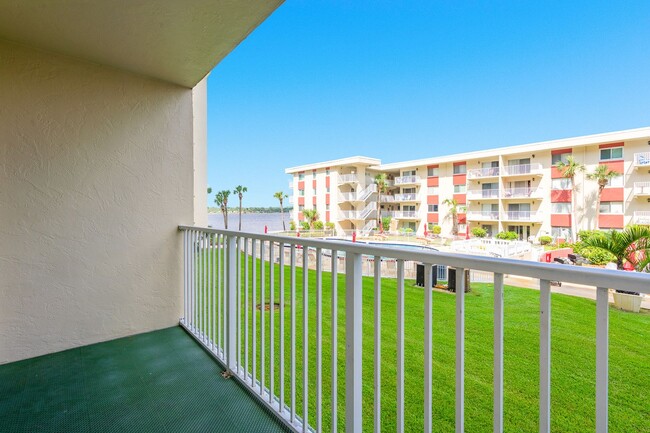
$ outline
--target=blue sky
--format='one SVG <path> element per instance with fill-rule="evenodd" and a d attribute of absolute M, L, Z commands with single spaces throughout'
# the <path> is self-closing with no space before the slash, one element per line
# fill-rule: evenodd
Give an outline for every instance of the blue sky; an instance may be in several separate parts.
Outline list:
<path fill-rule="evenodd" d="M 288 0 L 214 69 L 208 80 L 208 184 L 215 189 L 233 189 L 238 183 L 249 187 L 243 203 L 249 206 L 277 206 L 272 193 L 281 190 L 290 194 L 285 167 L 361 154 L 392 162 L 650 125 L 650 57 L 646 49 L 650 36 L 650 1 L 451 1 L 404 2 L 372 1 L 294 1 Z"/>

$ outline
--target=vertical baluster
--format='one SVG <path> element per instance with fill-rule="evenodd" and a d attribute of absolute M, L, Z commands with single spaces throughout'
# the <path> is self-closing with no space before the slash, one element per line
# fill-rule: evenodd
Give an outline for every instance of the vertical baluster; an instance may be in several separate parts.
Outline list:
<path fill-rule="evenodd" d="M 607 433 L 608 429 L 608 347 L 609 311 L 608 288 L 597 287 L 596 326 L 596 433 Z"/>
<path fill-rule="evenodd" d="M 223 235 L 222 251 L 221 258 L 221 267 L 222 271 L 221 274 L 222 282 L 221 301 L 220 305 L 221 311 L 221 329 L 223 342 L 222 349 L 222 353 L 223 359 L 226 359 L 227 335 L 227 319 L 228 315 L 227 308 L 227 296 L 228 284 L 227 280 L 228 276 L 227 261 L 227 242 L 230 236 Z"/>
<path fill-rule="evenodd" d="M 397 260 L 397 397 L 397 424 L 396 428 L 398 433 L 404 433 L 404 260 Z"/>
<path fill-rule="evenodd" d="M 211 258 L 213 270 L 214 270 L 211 281 L 212 303 L 210 307 L 212 314 L 211 332 L 212 336 L 212 349 L 214 353 L 218 354 L 217 335 L 217 280 L 219 277 L 219 269 L 217 265 L 217 254 L 219 247 L 219 234 L 215 234 L 213 239 L 214 243 Z"/>
<path fill-rule="evenodd" d="M 316 252 L 316 374 L 316 432 L 322 432 L 322 313 L 323 315 L 322 306 L 322 249 L 317 247 Z"/>
<path fill-rule="evenodd" d="M 331 429 L 332 433 L 337 432 L 338 428 L 337 424 L 338 404 L 337 400 L 338 392 L 337 380 L 338 356 L 337 350 L 338 346 L 338 295 L 337 291 L 338 285 L 338 251 L 332 249 L 331 278 L 332 283 L 331 304 L 331 337 L 332 339 L 331 358 L 331 420 L 332 424 Z"/>
<path fill-rule="evenodd" d="M 242 330 L 241 321 L 241 296 L 242 286 L 241 288 L 242 280 L 242 268 L 241 264 L 242 256 L 241 252 L 242 248 L 242 242 L 244 238 L 240 236 L 237 241 L 236 261 L 237 283 L 237 297 L 236 304 L 237 330 L 236 334 L 237 342 L 237 355 L 236 353 L 237 374 L 241 374 L 241 368 L 242 364 L 241 359 L 241 334 Z"/>
<path fill-rule="evenodd" d="M 193 229 L 192 234 L 191 272 L 192 286 L 192 309 L 191 313 L 192 319 L 192 332 L 196 335 L 197 331 L 196 312 L 197 312 L 196 305 L 196 269 L 197 239 L 197 232 Z"/>
<path fill-rule="evenodd" d="M 302 362 L 303 388 L 303 425 L 302 427 L 303 433 L 307 433 L 308 429 L 308 356 L 309 352 L 308 337 L 308 247 L 304 245 L 302 250 L 303 254 L 303 328 L 302 336 L 303 344 Z"/>
<path fill-rule="evenodd" d="M 183 273 L 184 291 L 183 318 L 183 322 L 187 327 L 188 315 L 188 296 L 189 292 L 188 275 L 188 241 L 187 243 L 188 236 L 188 230 L 182 231 L 183 253 Z"/>
<path fill-rule="evenodd" d="M 255 387 L 257 367 L 257 317 L 256 310 L 257 284 L 256 271 L 257 267 L 256 240 L 252 238 L 252 302 L 251 306 L 252 324 L 252 377 L 251 386 Z"/>
<path fill-rule="evenodd" d="M 550 281 L 546 280 L 540 280 L 540 416 L 540 433 L 550 433 L 550 374 L 551 354 L 550 350 L 551 328 L 551 306 Z"/>
<path fill-rule="evenodd" d="M 197 260 L 198 272 L 198 315 L 199 337 L 202 341 L 205 341 L 205 337 L 204 310 L 204 275 L 203 256 L 204 248 L 203 243 L 204 235 L 203 231 L 199 231 Z"/>
<path fill-rule="evenodd" d="M 494 276 L 494 367 L 494 376 L 493 429 L 494 433 L 503 433 L 503 356 L 504 350 L 503 346 L 504 334 L 503 328 L 504 312 L 504 298 L 503 287 L 504 275 L 500 273 L 495 273 Z"/>
<path fill-rule="evenodd" d="M 218 239 L 217 260 L 218 271 L 217 284 L 217 298 L 216 302 L 217 320 L 217 334 L 215 338 L 218 340 L 218 352 L 221 352 L 223 349 L 222 332 L 222 308 L 221 310 L 222 302 L 222 278 L 224 273 L 224 269 L 222 265 L 222 259 L 224 239 L 224 235 L 219 235 Z"/>
<path fill-rule="evenodd" d="M 285 298 L 284 289 L 285 291 L 284 278 L 284 252 L 285 244 L 281 242 L 279 244 L 279 279 L 280 301 L 279 312 L 280 316 L 279 321 L 280 333 L 279 337 L 280 339 L 279 346 L 280 356 L 279 397 L 279 403 L 280 413 L 282 414 L 284 410 L 285 384 L 285 323 L 285 311 L 284 306 Z"/>
<path fill-rule="evenodd" d="M 236 248 L 237 238 L 233 235 L 229 235 L 227 239 L 227 283 L 226 287 L 227 297 L 226 309 L 227 313 L 226 332 L 227 341 L 226 352 L 227 366 L 231 372 L 236 370 L 236 331 L 237 321 L 235 313 L 236 311 L 236 294 L 237 290 L 236 277 Z"/>
<path fill-rule="evenodd" d="M 465 268 L 456 268 L 456 394 L 455 417 L 455 429 L 456 433 L 464 433 L 464 397 L 465 393 L 464 376 L 465 318 Z"/>
<path fill-rule="evenodd" d="M 381 256 L 375 256 L 374 259 L 374 432 L 381 433 L 381 286 Z"/>
<path fill-rule="evenodd" d="M 244 245 L 244 275 L 245 305 L 244 310 L 245 320 L 244 349 L 244 361 L 245 365 L 244 370 L 245 379 L 248 380 L 249 368 L 249 291 L 250 293 L 249 284 L 249 259 L 248 239 L 246 239 Z"/>
<path fill-rule="evenodd" d="M 291 371 L 290 378 L 291 396 L 290 400 L 291 404 L 291 424 L 295 423 L 296 417 L 296 345 L 296 272 L 296 246 L 292 243 L 290 253 L 290 268 L 291 276 L 290 299 L 290 334 L 291 354 L 290 367 Z"/>
<path fill-rule="evenodd" d="M 261 345 L 260 356 L 260 386 L 259 391 L 260 395 L 263 395 L 265 384 L 266 363 L 265 354 L 265 346 L 266 342 L 265 335 L 265 318 L 266 314 L 265 309 L 266 296 L 265 285 L 265 243 L 262 239 L 260 242 L 260 286 L 261 290 L 260 301 L 260 320 L 261 324 L 260 329 L 260 341 Z"/>
<path fill-rule="evenodd" d="M 269 287 L 270 296 L 269 307 L 270 305 L 269 314 L 269 356 L 269 403 L 273 403 L 275 376 L 275 354 L 274 347 L 275 341 L 274 337 L 275 331 L 275 322 L 274 318 L 275 312 L 274 308 L 275 304 L 275 291 L 274 270 L 275 266 L 274 261 L 274 242 L 270 241 L 269 244 L 269 276 L 270 280 Z"/>
<path fill-rule="evenodd" d="M 346 425 L 346 432 L 356 433 L 362 431 L 362 307 L 362 254 L 346 252 L 346 286 L 345 290 L 346 308 Z"/>
<path fill-rule="evenodd" d="M 431 263 L 423 263 L 424 271 L 424 432 L 432 432 L 432 319 L 432 272 L 433 268 Z"/>
<path fill-rule="evenodd" d="M 206 281 L 206 289 L 207 293 L 206 302 L 206 313 L 207 319 L 206 328 L 208 348 L 213 349 L 214 337 L 215 337 L 212 333 L 212 321 L 213 317 L 212 312 L 213 297 L 212 292 L 212 287 L 211 283 L 214 270 L 212 266 L 212 255 L 213 251 L 212 246 L 213 233 L 207 233 L 206 252 L 205 259 L 207 268 Z"/>

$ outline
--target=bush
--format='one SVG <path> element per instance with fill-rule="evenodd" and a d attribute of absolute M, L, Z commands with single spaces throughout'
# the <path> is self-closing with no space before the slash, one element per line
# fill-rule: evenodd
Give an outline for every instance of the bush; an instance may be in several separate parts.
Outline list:
<path fill-rule="evenodd" d="M 510 231 L 505 231 L 503 232 L 499 232 L 496 236 L 497 239 L 504 240 L 517 240 L 519 237 L 516 232 Z"/>
<path fill-rule="evenodd" d="M 539 239 L 540 244 L 542 245 L 546 245 L 550 244 L 553 240 L 552 237 L 548 236 L 540 236 Z"/>
<path fill-rule="evenodd" d="M 310 224 L 308 222 L 304 221 L 303 220 L 300 224 L 302 230 L 310 230 Z"/>
<path fill-rule="evenodd" d="M 313 228 L 316 230 L 323 230 L 324 228 L 324 223 L 321 221 L 315 221 L 313 224 Z"/>
<path fill-rule="evenodd" d="M 334 230 L 335 228 L 335 224 L 332 222 L 329 222 L 325 223 L 325 228 L 328 230 Z"/>
<path fill-rule="evenodd" d="M 386 217 L 382 217 L 381 222 L 382 227 L 384 231 L 388 231 L 390 230 L 390 226 L 392 219 L 392 217 L 388 216 Z"/>
<path fill-rule="evenodd" d="M 599 230 L 580 230 L 578 233 L 578 237 L 579 241 L 585 241 L 595 236 L 599 236 L 603 234 L 603 232 Z"/>
<path fill-rule="evenodd" d="M 296 229 L 296 225 L 294 221 L 292 220 L 289 221 L 289 226 L 291 231 L 295 231 Z"/>
<path fill-rule="evenodd" d="M 430 230 L 433 234 L 438 235 L 440 234 L 442 230 L 440 226 L 438 225 L 430 225 Z"/>
<path fill-rule="evenodd" d="M 581 253 L 579 253 L 587 259 L 593 264 L 598 265 L 603 265 L 610 262 L 616 262 L 616 257 L 612 254 L 606 251 L 597 248 L 587 247 L 583 247 Z"/>
<path fill-rule="evenodd" d="M 476 227 L 471 229 L 471 234 L 475 237 L 479 238 L 483 238 L 487 236 L 487 231 L 484 229 L 480 227 Z"/>

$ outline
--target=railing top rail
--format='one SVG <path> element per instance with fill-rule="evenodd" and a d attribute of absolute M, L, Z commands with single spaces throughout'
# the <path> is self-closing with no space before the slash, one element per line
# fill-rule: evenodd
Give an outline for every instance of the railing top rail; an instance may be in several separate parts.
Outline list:
<path fill-rule="evenodd" d="M 619 289 L 650 294 L 650 274 L 603 269 L 585 268 L 573 266 L 519 260 L 430 251 L 414 251 L 342 241 L 309 239 L 208 228 L 180 225 L 178 230 L 198 230 L 202 232 L 244 237 L 258 240 L 280 242 L 285 244 L 341 251 L 348 253 L 387 257 L 402 260 L 440 264 L 455 267 L 531 277 L 536 279 L 558 281 L 585 285 Z"/>

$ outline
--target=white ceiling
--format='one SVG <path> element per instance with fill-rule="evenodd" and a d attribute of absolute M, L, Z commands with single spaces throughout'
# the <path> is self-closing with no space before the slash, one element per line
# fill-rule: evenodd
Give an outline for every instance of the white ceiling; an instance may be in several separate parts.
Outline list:
<path fill-rule="evenodd" d="M 193 88 L 221 60 L 281 4 L 283 0 L 66 0 L 0 0 L 0 38 L 5 39 L 122 69 Z"/>

